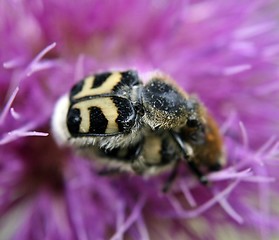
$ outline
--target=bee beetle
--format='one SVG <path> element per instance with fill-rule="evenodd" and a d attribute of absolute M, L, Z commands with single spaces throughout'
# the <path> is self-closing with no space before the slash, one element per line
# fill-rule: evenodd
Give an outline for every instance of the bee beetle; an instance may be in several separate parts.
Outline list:
<path fill-rule="evenodd" d="M 54 110 L 52 121 L 52 131 L 58 143 L 62 144 L 71 145 L 75 147 L 90 146 L 94 145 L 102 148 L 109 149 L 128 146 L 139 141 L 148 129 L 169 129 L 182 126 L 192 121 L 201 122 L 205 120 L 198 118 L 196 112 L 197 104 L 196 99 L 192 98 L 177 87 L 165 75 L 158 73 L 154 74 L 146 85 L 141 81 L 136 71 L 130 70 L 121 72 L 106 72 L 88 76 L 73 86 L 69 93 L 63 96 L 57 103 Z"/>
<path fill-rule="evenodd" d="M 139 174 L 145 175 L 154 174 L 165 169 L 172 169 L 164 188 L 166 191 L 175 177 L 180 162 L 184 160 L 203 183 L 208 182 L 199 166 L 205 166 L 210 171 L 221 166 L 222 152 L 222 145 L 221 138 L 215 123 L 198 99 L 185 93 L 165 75 L 161 73 L 156 73 L 151 76 L 148 82 L 144 85 L 136 71 L 131 70 L 119 72 L 106 72 L 88 76 L 73 86 L 70 92 L 60 98 L 55 107 L 52 120 L 52 131 L 56 141 L 60 144 L 72 146 L 87 157 L 97 156 L 104 162 L 113 169 L 127 170 Z"/>

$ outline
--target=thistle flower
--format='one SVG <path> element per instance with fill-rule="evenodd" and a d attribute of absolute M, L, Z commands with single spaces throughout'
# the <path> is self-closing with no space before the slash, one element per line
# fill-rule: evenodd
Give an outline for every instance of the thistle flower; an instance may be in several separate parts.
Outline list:
<path fill-rule="evenodd" d="M 277 24 L 278 8 L 276 2 L 259 0 L 238 2 L 217 0 L 191 1 L 104 1 L 100 2 L 83 0 L 78 3 L 66 1 L 27 1 L 5 0 L 1 2 L 0 14 L 1 18 L 0 27 L 1 45 L 0 60 L 3 65 L 0 71 L 0 100 L 1 104 L 0 127 L 0 187 L 1 239 L 171 239 L 222 239 L 226 238 L 267 239 L 278 236 L 279 222 L 278 209 L 275 203 L 279 196 L 277 161 L 279 152 L 278 132 L 279 105 L 278 69 L 277 64 L 279 50 Z M 176 181 L 170 193 L 166 194 L 161 193 L 162 176 L 145 179 L 125 174 L 113 177 L 99 177 L 93 163 L 75 155 L 70 149 L 61 149 L 55 144 L 50 131 L 49 123 L 55 101 L 83 76 L 99 71 L 118 68 L 123 69 L 133 68 L 143 72 L 158 69 L 171 75 L 183 89 L 199 96 L 220 124 L 227 153 L 227 167 L 221 171 L 207 175 L 213 186 L 209 188 L 201 186 L 190 172 Z"/>

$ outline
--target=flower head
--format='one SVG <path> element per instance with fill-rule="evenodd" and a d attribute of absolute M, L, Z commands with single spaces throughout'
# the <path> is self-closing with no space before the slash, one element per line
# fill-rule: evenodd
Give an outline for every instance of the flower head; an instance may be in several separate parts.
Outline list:
<path fill-rule="evenodd" d="M 83 0 L 78 3 L 66 1 L 43 0 L 29 1 L 3 0 L 0 9 L 1 20 L 0 27 L 1 45 L 0 62 L 4 65 L 0 70 L 0 101 L 1 105 L 0 124 L 0 184 L 1 188 L 0 209 L 2 230 L 0 236 L 4 239 L 122 239 L 126 237 L 133 239 L 166 239 L 175 234 L 176 238 L 209 239 L 222 239 L 229 234 L 255 239 L 268 239 L 278 234 L 279 220 L 275 203 L 279 196 L 277 163 L 279 151 L 278 132 L 278 109 L 279 91 L 277 59 L 279 51 L 277 25 L 277 4 L 271 1 L 247 0 L 241 2 L 216 0 L 192 1 L 139 1 L 133 0 L 101 1 Z M 221 171 L 209 174 L 208 178 L 212 183 L 211 187 L 202 186 L 189 170 L 178 179 L 168 194 L 162 194 L 161 189 L 163 176 L 156 176 L 148 179 L 127 174 L 110 177 L 98 176 L 93 162 L 78 156 L 72 150 L 59 148 L 55 143 L 50 130 L 50 119 L 56 100 L 76 82 L 89 74 L 104 70 L 133 68 L 143 72 L 158 69 L 172 76 L 183 89 L 198 96 L 217 120 L 223 133 L 228 165 Z"/>

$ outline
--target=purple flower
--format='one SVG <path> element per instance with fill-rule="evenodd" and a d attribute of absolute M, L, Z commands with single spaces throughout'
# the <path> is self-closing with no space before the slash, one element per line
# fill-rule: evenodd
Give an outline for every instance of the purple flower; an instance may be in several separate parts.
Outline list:
<path fill-rule="evenodd" d="M 278 170 L 279 143 L 278 139 L 279 99 L 279 73 L 277 63 L 279 55 L 278 5 L 275 1 L 246 0 L 240 2 L 229 0 L 179 1 L 137 0 L 96 1 L 82 0 L 77 3 L 69 1 L 39 0 L 31 1 L 3 0 L 0 6 L 0 41 L 1 45 L 0 62 L 4 65 L 0 70 L 0 100 L 1 104 L 0 125 L 0 239 L 53 239 L 171 239 L 223 239 L 227 238 L 270 239 L 277 236 L 279 227 L 278 209 L 276 203 L 279 197 Z M 58 148 L 50 131 L 50 119 L 56 100 L 76 82 L 86 75 L 104 70 L 132 68 L 144 72 L 158 69 L 172 76 L 185 91 L 198 95 L 218 121 L 223 134 L 227 155 L 227 165 L 222 171 L 207 175 L 213 185 L 209 187 L 201 186 L 191 172 L 177 180 L 168 194 L 162 194 L 161 189 L 164 176 L 157 176 L 147 179 L 126 174 L 112 177 L 102 177 L 97 174 L 94 163 L 80 157 L 69 149 Z"/>

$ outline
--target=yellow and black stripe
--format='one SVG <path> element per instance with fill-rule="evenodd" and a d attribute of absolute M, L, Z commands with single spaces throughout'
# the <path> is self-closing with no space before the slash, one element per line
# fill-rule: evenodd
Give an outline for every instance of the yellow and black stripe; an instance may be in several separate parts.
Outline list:
<path fill-rule="evenodd" d="M 89 76 L 75 85 L 71 90 L 70 95 L 70 100 L 73 102 L 81 100 L 85 98 L 91 98 L 95 96 L 104 95 L 113 95 L 117 94 L 122 95 L 121 90 L 125 88 L 125 90 L 131 90 L 133 86 L 142 84 L 140 80 L 136 71 L 129 70 L 124 72 L 107 72 Z"/>
<path fill-rule="evenodd" d="M 115 135 L 129 132 L 135 124 L 136 118 L 136 112 L 132 103 L 128 97 L 123 97 L 122 90 L 131 90 L 133 86 L 140 84 L 137 73 L 133 71 L 127 71 L 125 72 L 121 72 L 103 73 L 87 77 L 73 87 L 70 93 L 70 105 L 67 116 L 67 126 L 70 133 L 73 137 L 90 136 L 100 136 Z"/>

